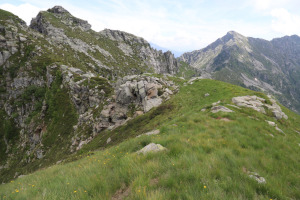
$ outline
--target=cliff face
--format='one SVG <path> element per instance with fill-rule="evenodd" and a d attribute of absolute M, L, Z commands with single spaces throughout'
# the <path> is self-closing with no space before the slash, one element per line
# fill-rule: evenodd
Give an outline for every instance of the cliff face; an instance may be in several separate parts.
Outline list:
<path fill-rule="evenodd" d="M 118 43 L 118 47 L 123 51 L 125 55 L 137 55 L 143 62 L 147 66 L 151 66 L 154 70 L 155 73 L 162 73 L 177 74 L 179 65 L 173 54 L 169 51 L 163 53 L 162 51 L 158 51 L 152 48 L 148 42 L 142 38 L 133 35 L 122 31 L 105 29 L 105 30 L 101 31 L 100 34 Z"/>
<path fill-rule="evenodd" d="M 235 32 L 231 31 L 226 35 L 205 48 L 188 53 L 183 54 L 178 60 L 188 62 L 192 67 L 200 70 L 201 72 L 210 74 L 212 78 L 228 82 L 246 87 L 252 89 L 266 92 L 274 95 L 279 99 L 281 103 L 298 113 L 300 112 L 300 92 L 299 87 L 300 63 L 299 59 L 300 49 L 300 38 L 297 36 L 293 36 L 274 39 L 270 41 L 259 39 L 245 37 Z"/>
<path fill-rule="evenodd" d="M 74 17 L 66 10 L 58 5 L 48 11 L 40 12 L 28 28 L 22 20 L 8 12 L 1 10 L 0 31 L 0 156 L 0 182 L 49 165 L 65 158 L 70 154 L 81 149 L 83 145 L 92 141 L 95 136 L 107 129 L 113 129 L 125 123 L 132 118 L 142 114 L 159 105 L 177 90 L 177 86 L 166 76 L 156 79 L 154 75 L 139 75 L 145 73 L 176 74 L 178 70 L 178 64 L 172 53 L 168 52 L 164 53 L 152 49 L 147 41 L 142 38 L 120 31 L 105 30 L 99 33 L 92 30 L 88 22 Z"/>

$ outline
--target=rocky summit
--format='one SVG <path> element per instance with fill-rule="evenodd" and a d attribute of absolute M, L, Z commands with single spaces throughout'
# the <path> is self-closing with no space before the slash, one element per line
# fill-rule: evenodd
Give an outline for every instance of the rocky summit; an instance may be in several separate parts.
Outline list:
<path fill-rule="evenodd" d="M 300 40 L 298 36 L 283 37 L 269 41 L 245 37 L 233 31 L 205 48 L 187 53 L 176 59 L 171 51 L 162 52 L 155 49 L 143 38 L 122 31 L 106 29 L 99 32 L 94 31 L 88 21 L 76 17 L 63 7 L 56 6 L 38 13 L 28 27 L 23 20 L 9 12 L 0 9 L 0 184 L 0 199 L 279 199 L 300 199 L 299 186 L 299 140 L 300 132 L 299 101 Z"/>

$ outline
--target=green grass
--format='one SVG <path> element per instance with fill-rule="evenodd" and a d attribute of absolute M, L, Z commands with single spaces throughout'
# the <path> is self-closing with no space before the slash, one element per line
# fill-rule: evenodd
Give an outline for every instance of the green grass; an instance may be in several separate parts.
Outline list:
<path fill-rule="evenodd" d="M 0 185 L 0 198 L 4 199 L 110 199 L 120 189 L 124 191 L 129 187 L 129 195 L 125 199 L 300 199 L 299 158 L 299 135 L 294 130 L 300 130 L 299 116 L 284 108 L 283 109 L 288 115 L 290 119 L 276 122 L 286 135 L 281 134 L 263 120 L 276 120 L 272 117 L 259 113 L 250 109 L 241 109 L 231 108 L 236 112 L 227 114 L 222 113 L 212 114 L 208 111 L 201 112 L 201 108 L 210 107 L 211 103 L 221 100 L 221 106 L 230 103 L 232 97 L 242 95 L 255 95 L 259 93 L 218 81 L 208 80 L 202 80 L 181 88 L 179 93 L 156 109 L 129 122 L 126 126 L 120 127 L 112 131 L 107 131 L 98 136 L 93 142 L 85 146 L 83 151 L 73 156 L 78 160 L 53 166 L 18 179 L 8 184 Z M 151 142 L 158 143 L 169 149 L 167 151 L 138 156 L 135 152 Z M 267 183 L 262 185 L 251 179 L 243 172 L 243 168 L 257 173 L 265 178 Z M 153 129 L 160 129 L 161 133 L 155 136 L 143 136 L 138 138 L 134 136 Z M 105 141 L 109 136 L 113 140 L 108 146 Z M 232 121 L 226 122 L 218 119 L 225 117 Z M 99 149 L 88 154 L 84 153 L 94 149 Z M 204 93 L 210 93 L 209 97 L 204 97 Z"/>
<path fill-rule="evenodd" d="M 14 15 L 11 13 L 7 11 L 0 9 L 0 19 L 3 20 L 7 20 L 11 19 L 15 20 L 20 21 L 20 18 L 15 15 Z"/>
<path fill-rule="evenodd" d="M 177 74 L 178 77 L 183 77 L 187 79 L 192 77 L 195 76 L 199 76 L 200 74 L 201 73 L 197 72 L 197 70 L 193 68 L 186 63 L 182 61 L 179 64 L 179 70 Z"/>

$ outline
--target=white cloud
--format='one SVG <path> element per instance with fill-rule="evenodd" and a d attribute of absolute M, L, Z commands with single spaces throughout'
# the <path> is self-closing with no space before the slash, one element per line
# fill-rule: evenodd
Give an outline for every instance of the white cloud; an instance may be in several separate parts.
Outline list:
<path fill-rule="evenodd" d="M 300 15 L 298 15 L 292 14 L 285 9 L 283 8 L 279 8 L 277 9 L 273 9 L 270 13 L 275 19 L 272 20 L 272 26 L 273 30 L 278 31 L 276 32 L 282 33 L 287 35 L 296 34 L 300 34 Z"/>
<path fill-rule="evenodd" d="M 28 3 L 24 3 L 26 4 L 21 4 L 17 6 L 10 4 L 2 4 L 1 3 L 0 8 L 8 11 L 11 12 L 16 15 L 22 19 L 28 24 L 30 23 L 31 19 L 37 15 L 39 11 L 44 10 L 44 9 L 39 8 Z"/>

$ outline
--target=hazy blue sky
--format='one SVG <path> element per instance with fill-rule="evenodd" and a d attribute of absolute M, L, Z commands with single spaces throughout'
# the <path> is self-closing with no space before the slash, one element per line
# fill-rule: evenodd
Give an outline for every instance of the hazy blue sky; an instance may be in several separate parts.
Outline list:
<path fill-rule="evenodd" d="M 88 1 L 72 0 L 0 0 L 0 8 L 10 11 L 17 15 L 28 23 L 31 19 L 37 15 L 40 10 L 45 10 L 56 5 L 61 5 L 77 17 L 88 20 L 94 30 L 99 31 L 105 28 L 122 30 L 142 37 L 149 41 L 158 45 L 172 50 L 183 51 L 193 50 L 202 48 L 224 35 L 231 30 L 236 31 L 246 36 L 257 37 L 269 39 L 286 35 L 300 34 L 300 0 L 182 0 L 90 0 Z"/>

